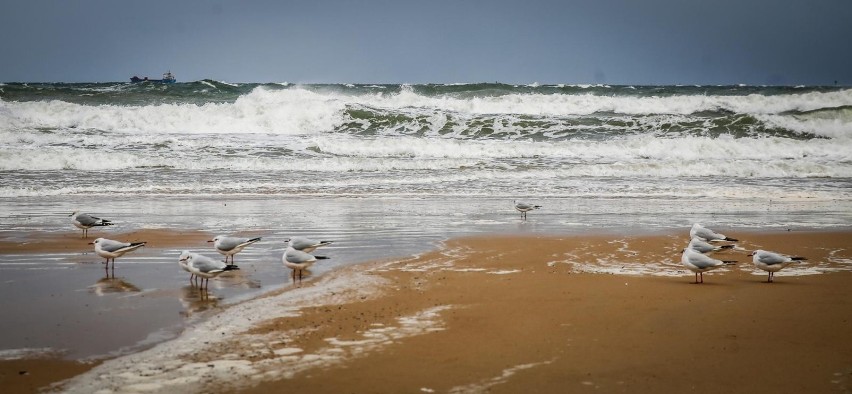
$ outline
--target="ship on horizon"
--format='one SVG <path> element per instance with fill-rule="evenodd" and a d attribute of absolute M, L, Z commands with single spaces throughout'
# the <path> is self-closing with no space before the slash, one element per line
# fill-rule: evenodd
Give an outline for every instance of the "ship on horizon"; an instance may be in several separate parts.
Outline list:
<path fill-rule="evenodd" d="M 174 74 L 169 71 L 163 74 L 162 79 L 150 79 L 147 77 L 139 78 L 141 77 L 135 76 L 131 77 L 130 80 L 133 83 L 145 82 L 164 83 L 175 83 L 176 81 Z"/>

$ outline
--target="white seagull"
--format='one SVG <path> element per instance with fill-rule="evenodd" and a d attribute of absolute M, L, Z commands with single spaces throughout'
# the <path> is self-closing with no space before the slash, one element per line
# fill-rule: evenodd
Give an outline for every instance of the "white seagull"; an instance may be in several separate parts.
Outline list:
<path fill-rule="evenodd" d="M 298 236 L 284 240 L 288 243 L 288 246 L 296 250 L 305 252 L 309 253 L 320 247 L 329 245 L 333 243 L 333 241 L 318 241 L 304 237 Z"/>
<path fill-rule="evenodd" d="M 98 226 L 109 226 L 114 224 L 111 221 L 92 216 L 88 214 L 84 213 L 77 213 L 80 211 L 74 211 L 68 216 L 72 217 L 72 223 L 78 228 L 83 230 L 83 238 L 86 238 L 87 236 L 88 229 Z"/>
<path fill-rule="evenodd" d="M 808 260 L 803 257 L 793 257 L 762 250 L 755 250 L 748 256 L 753 256 L 753 263 L 759 268 L 768 272 L 768 276 L 767 283 L 772 283 L 774 278 L 774 273 L 782 269 L 795 262 Z"/>
<path fill-rule="evenodd" d="M 193 283 L 193 279 L 195 275 L 189 267 L 188 264 L 189 257 L 191 253 L 188 251 L 183 251 L 180 256 L 178 262 L 179 266 L 185 271 L 191 274 L 190 277 L 190 282 Z"/>
<path fill-rule="evenodd" d="M 328 257 L 322 256 L 315 256 L 303 251 L 297 250 L 289 246 L 282 257 L 282 261 L 285 266 L 292 269 L 292 275 L 293 283 L 296 284 L 297 270 L 298 272 L 299 286 L 301 286 L 303 271 L 308 268 L 319 259 L 328 259 Z"/>
<path fill-rule="evenodd" d="M 95 252 L 100 256 L 106 259 L 107 269 L 111 258 L 113 262 L 113 270 L 115 265 L 115 258 L 120 257 L 126 253 L 137 249 L 143 246 L 145 246 L 146 242 L 139 242 L 131 243 L 123 242 L 102 238 L 98 238 L 88 244 L 93 245 Z"/>
<path fill-rule="evenodd" d="M 697 237 L 693 237 L 687 247 L 688 248 L 701 253 L 706 253 L 719 251 L 725 249 L 732 249 L 735 245 L 732 244 L 719 246 L 713 245 Z"/>
<path fill-rule="evenodd" d="M 516 210 L 521 211 L 521 216 L 525 221 L 527 217 L 527 212 L 541 208 L 542 206 L 517 201 L 513 201 Z"/>
<path fill-rule="evenodd" d="M 715 232 L 702 226 L 700 223 L 694 223 L 690 231 L 690 237 L 695 238 L 697 237 L 709 242 L 716 241 L 726 241 L 737 242 L 738 240 L 726 236 Z"/>
<path fill-rule="evenodd" d="M 735 264 L 737 261 L 725 261 L 714 259 L 687 247 L 682 254 L 681 263 L 691 271 L 695 273 L 695 281 L 694 283 L 703 283 L 703 273 L 727 265 Z M 699 281 L 699 274 L 700 276 L 700 282 Z"/>
<path fill-rule="evenodd" d="M 202 278 L 200 288 L 205 288 L 205 278 L 207 281 L 207 287 L 209 287 L 209 279 L 216 277 L 224 272 L 234 270 L 240 270 L 237 266 L 227 264 L 221 261 L 216 260 L 200 254 L 183 251 L 180 257 L 180 261 L 183 261 L 190 273 Z"/>
<path fill-rule="evenodd" d="M 219 235 L 207 242 L 213 243 L 216 250 L 221 254 L 225 256 L 225 263 L 228 263 L 228 257 L 230 256 L 231 264 L 234 264 L 234 255 L 242 251 L 245 247 L 261 240 L 261 237 L 253 238 L 248 238 L 230 237 L 222 235 Z"/>

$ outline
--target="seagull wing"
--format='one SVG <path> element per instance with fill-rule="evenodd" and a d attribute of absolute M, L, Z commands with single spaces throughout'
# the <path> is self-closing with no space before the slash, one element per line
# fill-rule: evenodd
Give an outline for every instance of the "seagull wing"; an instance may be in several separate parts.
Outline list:
<path fill-rule="evenodd" d="M 783 264 L 792 261 L 792 259 L 786 256 L 777 253 L 765 251 L 761 251 L 755 255 L 757 258 L 758 262 L 768 265 Z"/>
<path fill-rule="evenodd" d="M 90 227 L 95 225 L 100 219 L 84 213 L 81 213 L 75 217 L 75 220 L 82 225 Z"/>
<path fill-rule="evenodd" d="M 214 273 L 224 271 L 227 265 L 224 262 L 213 259 L 203 255 L 197 254 L 193 254 L 193 258 L 191 260 L 189 264 L 199 271 L 203 273 Z"/>
<path fill-rule="evenodd" d="M 308 253 L 288 247 L 284 257 L 286 262 L 298 264 L 311 263 L 316 261 L 318 259 L 316 257 Z"/>
<path fill-rule="evenodd" d="M 115 252 L 132 245 L 129 243 L 123 242 L 107 239 L 102 239 L 100 242 L 100 246 L 101 250 L 108 252 Z"/>

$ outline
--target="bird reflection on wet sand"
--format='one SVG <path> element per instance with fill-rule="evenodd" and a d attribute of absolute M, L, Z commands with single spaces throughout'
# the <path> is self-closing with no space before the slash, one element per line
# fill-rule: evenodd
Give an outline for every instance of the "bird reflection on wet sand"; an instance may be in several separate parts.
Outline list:
<path fill-rule="evenodd" d="M 114 293 L 118 293 L 141 292 L 140 288 L 127 281 L 122 278 L 116 278 L 116 277 L 108 275 L 98 280 L 95 284 L 89 286 L 89 291 L 99 296 Z"/>
<path fill-rule="evenodd" d="M 181 293 L 179 298 L 184 310 L 179 313 L 185 317 L 189 317 L 197 313 L 199 313 L 214 309 L 218 306 L 220 298 L 214 294 L 212 294 L 206 289 L 201 289 L 194 286 L 188 285 L 181 288 Z"/>

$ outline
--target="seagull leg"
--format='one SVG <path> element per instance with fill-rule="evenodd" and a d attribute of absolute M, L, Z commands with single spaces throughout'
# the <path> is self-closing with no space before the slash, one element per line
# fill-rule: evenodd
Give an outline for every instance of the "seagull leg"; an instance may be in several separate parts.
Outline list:
<path fill-rule="evenodd" d="M 700 274 L 701 282 L 699 283 L 703 283 L 703 272 L 701 272 Z"/>

